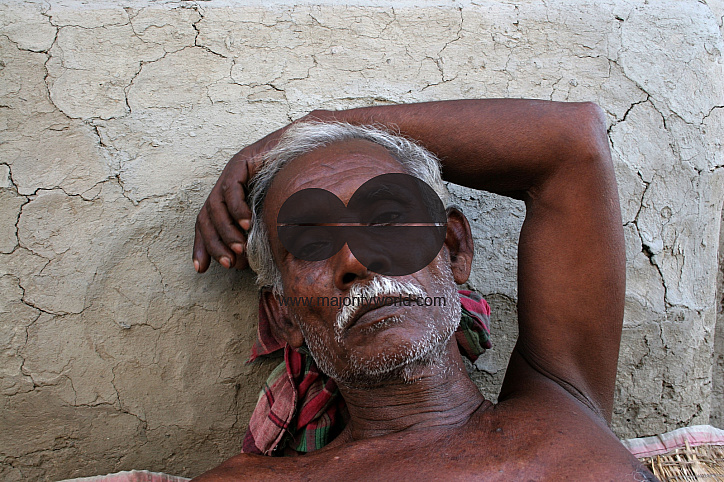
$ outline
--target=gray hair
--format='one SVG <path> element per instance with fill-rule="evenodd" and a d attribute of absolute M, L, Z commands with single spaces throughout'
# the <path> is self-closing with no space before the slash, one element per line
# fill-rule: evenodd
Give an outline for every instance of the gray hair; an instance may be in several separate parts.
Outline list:
<path fill-rule="evenodd" d="M 391 155 L 400 162 L 407 173 L 427 183 L 435 192 L 447 208 L 449 204 L 449 194 L 441 176 L 441 165 L 436 156 L 412 140 L 394 134 L 383 128 L 375 126 L 359 126 L 343 123 L 302 122 L 291 126 L 284 133 L 276 146 L 264 154 L 261 163 L 261 167 L 251 181 L 250 186 L 249 201 L 252 212 L 252 226 L 248 234 L 247 247 L 247 255 L 250 267 L 257 273 L 257 285 L 262 286 L 271 286 L 277 295 L 283 292 L 281 273 L 274 261 L 269 240 L 268 231 L 262 220 L 262 215 L 265 198 L 275 176 L 282 168 L 295 159 L 314 150 L 338 142 L 355 139 L 367 140 L 386 148 Z"/>

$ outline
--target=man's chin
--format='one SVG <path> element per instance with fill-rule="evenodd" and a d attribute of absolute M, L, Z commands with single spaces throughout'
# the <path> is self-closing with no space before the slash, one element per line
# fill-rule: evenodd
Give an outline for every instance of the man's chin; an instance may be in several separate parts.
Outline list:
<path fill-rule="evenodd" d="M 431 375 L 444 374 L 450 367 L 443 361 L 446 359 L 444 346 L 441 346 L 419 357 L 409 357 L 397 364 L 388 364 L 387 366 L 362 368 L 355 371 L 355 376 L 336 381 L 340 384 L 351 388 L 364 389 L 369 389 L 392 384 L 412 384 L 419 380 Z"/>
<path fill-rule="evenodd" d="M 388 350 L 376 350 L 375 354 L 351 353 L 346 369 L 340 373 L 327 373 L 341 385 L 360 389 L 373 388 L 394 383 L 413 383 L 417 380 L 434 373 L 444 371 L 448 369 L 445 356 L 449 341 L 454 332 L 454 327 L 443 332 L 427 333 L 427 337 L 413 341 L 408 339 L 394 344 L 387 344 Z"/>

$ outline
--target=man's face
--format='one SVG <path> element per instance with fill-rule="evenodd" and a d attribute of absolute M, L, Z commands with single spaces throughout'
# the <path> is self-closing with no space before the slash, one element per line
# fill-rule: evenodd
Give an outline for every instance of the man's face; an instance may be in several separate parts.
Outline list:
<path fill-rule="evenodd" d="M 373 384 L 385 378 L 408 373 L 411 362 L 430 363 L 444 348 L 459 322 L 460 310 L 456 288 L 444 247 L 429 266 L 407 276 L 384 277 L 370 271 L 355 258 L 346 245 L 330 258 L 319 261 L 307 261 L 296 258 L 284 248 L 277 235 L 277 216 L 284 201 L 299 190 L 310 188 L 322 188 L 334 194 L 346 205 L 357 189 L 368 180 L 385 173 L 405 173 L 401 165 L 382 147 L 368 141 L 350 140 L 316 150 L 293 161 L 282 169 L 275 178 L 267 195 L 264 216 L 275 261 L 281 272 L 285 297 L 310 300 L 307 306 L 286 306 L 287 314 L 299 327 L 320 368 L 337 381 L 349 384 Z M 389 306 L 378 306 L 362 303 L 344 308 L 331 300 L 363 296 L 367 299 L 378 296 L 427 299 L 438 297 L 437 306 L 421 306 L 414 302 Z M 321 296 L 330 302 L 319 302 Z"/>

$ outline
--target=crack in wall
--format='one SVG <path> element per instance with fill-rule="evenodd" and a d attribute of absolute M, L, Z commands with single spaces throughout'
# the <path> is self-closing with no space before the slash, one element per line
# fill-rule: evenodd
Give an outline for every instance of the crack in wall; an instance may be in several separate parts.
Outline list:
<path fill-rule="evenodd" d="M 196 5 L 191 6 L 193 7 L 186 7 L 192 9 L 196 11 L 199 16 L 198 20 L 192 23 L 192 26 L 196 33 L 194 39 L 193 45 L 198 47 L 198 39 L 200 32 L 198 25 L 204 18 L 203 9 Z"/>
<path fill-rule="evenodd" d="M 23 354 L 23 352 L 27 347 L 30 337 L 30 330 L 36 323 L 39 320 L 43 313 L 50 314 L 40 309 L 25 301 L 25 290 L 18 278 L 18 285 L 21 289 L 23 294 L 22 295 L 21 302 L 30 307 L 38 311 L 37 316 L 33 319 L 31 323 L 25 326 L 25 337 L 23 345 L 17 349 L 17 356 L 21 359 L 20 372 L 21 374 L 30 378 L 33 385 L 31 391 L 34 390 L 40 386 L 36 381 L 29 369 L 25 368 L 26 359 Z"/>
<path fill-rule="evenodd" d="M 668 293 L 668 288 L 662 270 L 658 263 L 656 256 L 657 256 L 652 247 L 649 243 L 645 241 L 638 226 L 639 218 L 644 206 L 644 200 L 652 182 L 646 181 L 639 170 L 637 173 L 640 181 L 644 184 L 644 189 L 641 196 L 638 210 L 633 220 L 624 224 L 624 226 L 629 225 L 633 225 L 641 243 L 641 250 L 648 259 L 650 264 L 657 270 L 664 290 L 664 297 L 663 304 L 665 312 L 672 306 L 669 302 Z M 625 115 L 621 122 L 625 120 L 626 115 Z"/>
<path fill-rule="evenodd" d="M 724 109 L 724 106 L 719 105 L 715 105 L 713 106 L 712 106 L 708 113 L 704 115 L 700 124 L 702 126 L 705 122 L 712 114 L 716 109 Z"/>
<path fill-rule="evenodd" d="M 20 283 L 20 279 L 13 275 L 5 275 L 15 280 L 15 282 L 22 292 L 20 302 L 32 308 L 37 312 L 32 320 L 24 326 L 22 344 L 17 346 L 14 351 L 13 355 L 20 359 L 20 365 L 18 370 L 22 376 L 28 377 L 33 385 L 31 389 L 24 391 L 20 389 L 9 396 L 13 396 L 19 393 L 26 393 L 33 390 L 37 387 L 35 381 L 29 371 L 25 367 L 26 359 L 23 354 L 23 351 L 27 346 L 29 338 L 29 330 L 38 320 L 42 316 L 43 312 L 27 304 L 23 299 L 25 294 L 25 290 Z"/>
<path fill-rule="evenodd" d="M 192 23 L 192 26 L 196 33 L 194 39 L 193 44 L 189 47 L 197 47 L 213 55 L 223 59 L 227 59 L 227 57 L 217 52 L 206 46 L 202 45 L 198 43 L 198 39 L 201 33 L 199 27 L 198 28 L 199 23 L 203 21 L 205 17 L 204 17 L 202 9 L 195 5 L 190 9 L 194 9 L 199 16 L 199 19 Z"/>
<path fill-rule="evenodd" d="M 24 48 L 20 47 L 19 43 L 14 40 L 5 34 L 0 34 L 9 41 L 14 44 L 14 45 L 18 50 L 26 52 L 39 53 L 43 53 L 47 54 L 54 43 L 57 37 L 58 31 L 58 27 L 54 26 L 47 15 L 41 10 L 39 13 L 49 19 L 49 24 L 55 28 L 55 32 L 53 40 L 51 43 L 51 46 L 46 49 L 40 49 Z"/>
<path fill-rule="evenodd" d="M 418 71 L 422 69 L 422 62 L 429 60 L 433 62 L 436 66 L 440 75 L 440 82 L 429 82 L 420 90 L 423 91 L 431 87 L 454 81 L 458 78 L 457 74 L 451 78 L 447 78 L 445 73 L 443 55 L 448 46 L 462 39 L 463 25 L 463 7 L 457 7 L 460 16 L 460 20 L 457 31 L 454 38 L 445 42 L 445 43 L 438 51 L 436 57 L 426 56 L 420 61 L 420 68 Z M 405 47 L 408 54 L 412 57 L 407 50 L 407 47 Z"/>
<path fill-rule="evenodd" d="M 650 183 L 644 179 L 640 170 L 637 174 L 640 180 L 644 185 L 644 191 L 642 194 L 638 210 L 632 223 L 625 224 L 634 224 L 642 246 L 642 251 L 647 257 L 651 265 L 655 267 L 661 280 L 664 291 L 664 302 L 665 312 L 668 313 L 670 308 L 683 305 L 671 303 L 669 296 L 669 288 L 660 265 L 657 259 L 657 250 L 652 247 L 643 237 L 638 225 L 638 221 L 643 207 L 644 198 L 649 189 Z M 646 98 L 640 101 L 631 103 L 620 120 L 614 120 L 608 129 L 609 139 L 612 147 L 616 147 L 611 134 L 612 128 L 628 120 L 628 115 L 635 106 L 646 103 L 661 117 L 663 127 L 666 132 L 671 134 L 672 129 L 667 123 L 667 118 L 656 106 L 650 94 L 637 85 L 640 90 L 646 94 Z M 688 166 L 697 173 L 698 176 L 702 174 L 702 169 L 697 167 L 689 161 L 684 159 L 679 145 L 675 142 L 669 144 L 673 154 L 682 164 Z M 683 273 L 685 259 L 679 264 L 680 277 L 684 277 Z M 671 115 L 686 123 L 677 113 L 672 111 Z M 670 222 L 671 221 L 667 221 L 664 226 Z M 673 252 L 671 256 L 676 256 Z M 617 64 L 610 59 L 612 63 Z"/>
<path fill-rule="evenodd" d="M 48 56 L 45 65 L 46 74 L 45 81 L 48 98 L 55 108 L 69 119 L 74 119 L 59 107 L 53 98 L 50 85 L 51 79 L 47 65 L 53 56 L 49 51 L 55 47 L 59 52 L 59 60 L 66 70 L 85 70 L 83 69 L 66 67 L 63 55 L 63 50 L 57 44 L 58 37 L 62 29 L 70 27 L 79 28 L 86 30 L 103 29 L 114 26 L 129 26 L 133 36 L 146 45 L 157 45 L 164 48 L 164 54 L 154 59 L 138 59 L 138 69 L 132 74 L 130 79 L 126 85 L 122 88 L 124 95 L 125 113 L 121 115 L 114 115 L 106 117 L 98 116 L 92 116 L 88 118 L 82 119 L 87 125 L 98 120 L 109 120 L 122 118 L 130 114 L 132 110 L 128 100 L 128 94 L 129 90 L 134 84 L 135 79 L 141 72 L 144 66 L 165 59 L 168 54 L 176 53 L 188 48 L 197 46 L 213 54 L 224 58 L 224 57 L 202 46 L 196 45 L 196 41 L 199 33 L 197 25 L 204 18 L 200 10 L 196 7 L 190 7 L 182 6 L 181 9 L 190 9 L 196 11 L 199 15 L 199 19 L 191 23 L 196 32 L 193 44 L 187 45 L 176 49 L 168 50 L 160 43 L 144 40 L 136 31 L 132 21 L 144 9 L 141 9 L 136 15 L 131 16 L 129 7 L 124 9 L 128 18 L 127 22 L 121 23 L 109 23 L 94 27 L 86 27 L 79 25 L 56 25 L 56 33 L 50 48 L 45 52 Z"/>
<path fill-rule="evenodd" d="M 140 423 L 142 429 L 144 433 L 148 431 L 148 422 L 144 418 L 139 415 L 132 412 L 123 406 L 121 399 L 120 393 L 115 383 L 116 376 L 115 370 L 118 366 L 118 365 L 111 367 L 111 372 L 113 375 L 111 382 L 111 386 L 114 388 L 117 399 L 118 405 L 118 412 L 130 415 L 136 418 Z"/>
<path fill-rule="evenodd" d="M 16 196 L 24 198 L 24 200 L 18 208 L 17 215 L 15 219 L 14 225 L 14 229 L 15 245 L 9 253 L 0 253 L 3 254 L 12 254 L 20 246 L 20 242 L 18 234 L 18 227 L 23 208 L 26 205 L 30 202 L 30 198 L 27 196 L 19 194 L 17 184 L 13 177 L 12 170 L 12 166 L 7 163 L 0 163 L 8 169 L 8 179 L 11 184 L 11 190 Z"/>

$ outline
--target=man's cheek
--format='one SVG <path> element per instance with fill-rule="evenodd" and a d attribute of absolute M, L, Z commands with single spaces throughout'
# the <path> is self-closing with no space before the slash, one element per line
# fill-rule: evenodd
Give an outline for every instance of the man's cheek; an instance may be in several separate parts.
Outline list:
<path fill-rule="evenodd" d="M 324 269 L 320 262 L 312 262 L 294 259 L 288 263 L 282 275 L 286 275 L 292 277 L 295 288 L 305 288 L 314 287 L 317 291 L 327 284 L 327 277 Z"/>

